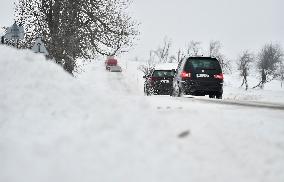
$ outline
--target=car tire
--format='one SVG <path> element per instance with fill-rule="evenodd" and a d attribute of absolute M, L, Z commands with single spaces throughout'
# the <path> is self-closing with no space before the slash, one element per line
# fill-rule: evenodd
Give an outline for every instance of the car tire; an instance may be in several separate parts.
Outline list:
<path fill-rule="evenodd" d="M 222 94 L 220 93 L 216 95 L 217 100 L 218 99 L 222 99 Z"/>
<path fill-rule="evenodd" d="M 212 94 L 209 94 L 209 98 L 215 98 L 216 96 Z"/>
<path fill-rule="evenodd" d="M 147 89 L 146 94 L 147 96 L 151 96 L 152 95 L 150 91 Z"/>
<path fill-rule="evenodd" d="M 169 92 L 169 95 L 172 96 L 173 96 L 173 90 L 172 88 Z"/>

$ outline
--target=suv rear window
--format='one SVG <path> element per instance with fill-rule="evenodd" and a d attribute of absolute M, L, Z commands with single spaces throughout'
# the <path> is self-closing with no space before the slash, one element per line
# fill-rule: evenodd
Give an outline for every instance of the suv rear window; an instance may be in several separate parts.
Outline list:
<path fill-rule="evenodd" d="M 195 70 L 199 69 L 208 70 L 216 70 L 221 71 L 221 68 L 219 63 L 217 59 L 207 58 L 196 58 L 192 59 L 188 59 L 186 65 L 185 64 L 185 69 L 186 71 L 190 71 L 191 67 L 192 68 Z"/>
<path fill-rule="evenodd" d="M 156 70 L 154 71 L 152 76 L 155 77 L 173 77 L 174 76 L 174 72 L 170 70 Z"/>

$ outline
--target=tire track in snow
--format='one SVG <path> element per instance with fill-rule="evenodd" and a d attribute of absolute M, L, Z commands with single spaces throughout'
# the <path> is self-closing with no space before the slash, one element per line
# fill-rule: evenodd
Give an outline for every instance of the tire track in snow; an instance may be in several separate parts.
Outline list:
<path fill-rule="evenodd" d="M 243 101 L 225 100 L 209 99 L 205 98 L 189 97 L 184 97 L 179 99 L 184 99 L 184 98 L 202 102 L 218 104 L 225 105 L 241 106 L 257 108 L 271 109 L 278 110 L 284 110 L 284 105 L 276 103 L 257 102 L 253 101 Z"/>

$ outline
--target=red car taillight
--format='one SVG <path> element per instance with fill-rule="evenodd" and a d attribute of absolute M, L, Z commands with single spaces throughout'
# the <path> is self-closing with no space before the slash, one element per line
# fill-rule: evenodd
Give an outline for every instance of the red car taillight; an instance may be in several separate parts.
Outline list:
<path fill-rule="evenodd" d="M 214 75 L 214 78 L 222 80 L 224 80 L 224 76 L 223 73 L 219 73 L 221 74 Z"/>
<path fill-rule="evenodd" d="M 191 77 L 191 73 L 188 73 L 184 71 L 181 73 L 181 78 L 184 78 L 182 79 L 186 78 L 190 78 Z"/>
<path fill-rule="evenodd" d="M 152 83 L 158 80 L 156 77 L 150 77 L 149 79 L 151 83 Z"/>

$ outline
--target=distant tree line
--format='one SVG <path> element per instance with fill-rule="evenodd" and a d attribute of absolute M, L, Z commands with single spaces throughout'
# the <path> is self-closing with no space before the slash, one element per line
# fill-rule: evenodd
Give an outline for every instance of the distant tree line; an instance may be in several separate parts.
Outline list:
<path fill-rule="evenodd" d="M 247 91 L 248 87 L 247 76 L 249 76 L 252 66 L 255 66 L 257 70 L 260 79 L 258 84 L 252 87 L 253 88 L 259 88 L 263 89 L 265 84 L 277 78 L 281 78 L 281 86 L 282 88 L 283 76 L 283 57 L 284 55 L 280 45 L 279 44 L 275 44 L 269 43 L 270 44 L 265 44 L 258 53 L 259 54 L 255 55 L 247 50 L 243 52 L 239 58 L 237 59 L 238 67 L 239 72 L 240 70 L 240 75 L 243 79 L 243 82 L 241 86 L 245 85 Z"/>
<path fill-rule="evenodd" d="M 108 56 L 112 55 L 116 55 L 132 46 L 133 41 L 138 33 L 137 24 L 126 12 L 126 10 L 129 4 L 129 0 L 79 0 L 81 1 L 71 0 L 19 0 L 15 11 L 17 22 L 25 27 L 26 31 L 25 39 L 21 46 L 29 49 L 37 37 L 42 37 L 46 45 L 51 58 L 52 58 L 58 63 L 62 65 L 64 69 L 70 73 L 72 73 L 75 67 L 77 58 L 92 58 L 97 55 L 104 55 Z"/>
<path fill-rule="evenodd" d="M 222 67 L 225 72 L 230 72 L 231 70 L 230 60 L 226 58 L 224 54 L 222 54 L 222 46 L 220 42 L 218 41 L 211 41 L 208 47 L 208 51 L 205 54 L 201 46 L 201 42 L 197 41 L 190 41 L 185 49 L 178 49 L 177 53 L 171 54 L 172 42 L 169 38 L 164 38 L 163 44 L 156 49 L 150 51 L 150 56 L 147 60 L 145 65 L 141 65 L 138 69 L 142 71 L 145 74 L 149 72 L 149 70 L 153 70 L 156 64 L 163 63 L 169 63 L 180 62 L 184 57 L 193 56 L 200 56 L 198 55 L 214 57 L 218 59 L 219 60 Z"/>
<path fill-rule="evenodd" d="M 259 88 L 263 89 L 265 84 L 277 78 L 281 80 L 281 88 L 284 81 L 284 56 L 283 51 L 280 45 L 278 44 L 269 43 L 264 45 L 259 51 L 256 55 L 248 50 L 243 51 L 236 61 L 238 71 L 240 76 L 242 80 L 241 87 L 245 87 L 247 91 L 249 87 L 248 81 L 248 77 L 251 73 L 252 69 L 255 68 L 258 73 L 259 77 L 259 83 L 251 88 Z M 190 41 L 186 48 L 184 50 L 180 49 L 175 54 L 171 54 L 172 41 L 167 38 L 165 38 L 162 45 L 156 49 L 150 51 L 150 57 L 147 59 L 146 64 L 140 65 L 138 69 L 148 75 L 154 69 L 155 65 L 161 63 L 165 63 L 180 62 L 184 57 L 193 56 L 200 56 L 198 55 L 214 57 L 218 59 L 222 68 L 225 73 L 231 73 L 233 61 L 227 58 L 222 52 L 222 45 L 220 41 L 211 41 L 209 44 L 208 49 L 204 51 L 201 46 L 201 42 L 197 41 Z"/>

